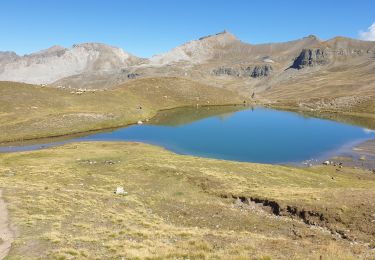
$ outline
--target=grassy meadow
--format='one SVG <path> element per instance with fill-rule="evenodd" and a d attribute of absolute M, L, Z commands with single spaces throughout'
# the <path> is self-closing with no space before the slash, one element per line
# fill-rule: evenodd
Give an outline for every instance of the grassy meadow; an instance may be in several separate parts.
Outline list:
<path fill-rule="evenodd" d="M 122 259 L 233 259 L 354 259 L 375 257 L 372 249 L 375 245 L 373 220 L 375 212 L 375 175 L 363 169 L 341 168 L 330 166 L 303 168 L 226 161 L 178 155 L 159 147 L 138 143 L 116 142 L 90 142 L 70 144 L 38 151 L 0 154 L 0 183 L 17 235 L 7 259 Z M 120 185 L 129 193 L 120 196 L 113 192 Z"/>

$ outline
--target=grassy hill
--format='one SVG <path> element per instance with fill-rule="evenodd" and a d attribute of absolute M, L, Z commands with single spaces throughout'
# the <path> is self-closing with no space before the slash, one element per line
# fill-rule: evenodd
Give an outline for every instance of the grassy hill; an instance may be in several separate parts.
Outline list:
<path fill-rule="evenodd" d="M 131 81 L 114 89 L 102 91 L 85 91 L 50 88 L 19 83 L 7 82 L 0 82 L 0 129 L 1 133 L 0 142 L 8 141 L 25 140 L 35 138 L 57 136 L 126 125 L 154 116 L 159 110 L 185 106 L 210 105 L 243 104 L 244 98 L 230 91 L 201 84 L 188 80 L 173 78 L 148 78 Z"/>
<path fill-rule="evenodd" d="M 0 154 L 0 185 L 9 208 L 11 221 L 17 229 L 17 237 L 10 251 L 9 259 L 57 258 L 62 259 L 78 258 L 175 259 L 320 259 L 369 259 L 375 256 L 373 248 L 375 244 L 373 219 L 375 206 L 375 175 L 361 169 L 320 166 L 309 168 L 300 168 L 225 161 L 178 155 L 154 146 L 137 143 L 94 142 L 90 143 L 74 143 L 50 149 L 30 152 Z M 124 187 L 128 195 L 117 195 L 113 192 L 119 185 Z"/>

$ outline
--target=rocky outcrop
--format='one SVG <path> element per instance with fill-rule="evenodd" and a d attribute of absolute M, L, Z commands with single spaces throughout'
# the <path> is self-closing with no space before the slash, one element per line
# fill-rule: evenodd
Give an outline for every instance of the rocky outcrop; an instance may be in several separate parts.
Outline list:
<path fill-rule="evenodd" d="M 124 75 L 126 75 L 126 78 L 129 79 L 135 79 L 139 77 L 140 75 L 140 74 L 130 70 L 126 69 L 122 68 L 124 69 L 121 69 L 121 73 Z"/>
<path fill-rule="evenodd" d="M 213 70 L 212 73 L 217 76 L 221 76 L 226 75 L 224 76 L 243 77 L 250 77 L 255 78 L 266 77 L 270 75 L 272 73 L 273 69 L 271 65 L 267 64 L 261 64 L 263 65 L 258 65 L 252 66 L 233 68 L 235 67 L 220 67 L 216 69 Z"/>
<path fill-rule="evenodd" d="M 213 70 L 213 74 L 217 76 L 225 75 L 230 76 L 234 76 L 239 77 L 240 75 L 240 74 L 239 70 L 234 68 L 228 67 L 220 67 L 218 68 Z"/>
<path fill-rule="evenodd" d="M 127 73 L 127 78 L 130 79 L 134 79 L 139 77 L 141 75 L 137 73 L 129 73 L 128 75 Z"/>
<path fill-rule="evenodd" d="M 271 65 L 265 64 L 267 65 L 258 65 L 253 68 L 251 75 L 251 77 L 256 78 L 269 76 L 273 70 Z"/>
<path fill-rule="evenodd" d="M 297 69 L 301 69 L 307 67 L 313 67 L 317 65 L 325 65 L 329 63 L 329 54 L 327 50 L 323 48 L 315 48 L 311 49 L 303 49 L 299 55 L 294 61 L 291 67 L 292 68 Z"/>

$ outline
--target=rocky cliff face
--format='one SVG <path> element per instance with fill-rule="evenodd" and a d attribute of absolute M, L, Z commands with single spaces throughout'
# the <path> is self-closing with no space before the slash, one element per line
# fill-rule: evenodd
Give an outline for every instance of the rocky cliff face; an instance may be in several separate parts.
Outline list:
<path fill-rule="evenodd" d="M 0 76 L 0 80 L 16 81 L 35 84 L 48 84 L 62 78 L 91 71 L 99 72 L 116 70 L 136 64 L 140 59 L 126 52 L 121 49 L 102 44 L 94 43 L 77 44 L 69 49 L 64 48 L 60 46 L 54 46 L 48 49 L 32 54 L 19 57 L 9 53 L 0 55 L 0 65 L 1 71 Z"/>
<path fill-rule="evenodd" d="M 317 65 L 325 65 L 329 63 L 329 56 L 330 56 L 327 50 L 328 49 L 320 48 L 315 48 L 313 49 L 303 49 L 299 55 L 294 61 L 291 67 L 291 68 L 300 69 L 307 67 L 313 67 Z"/>
<path fill-rule="evenodd" d="M 213 70 L 212 73 L 217 76 L 224 76 L 222 75 L 237 77 L 242 77 L 246 78 L 250 77 L 255 78 L 266 77 L 270 75 L 272 73 L 273 69 L 271 65 L 267 64 L 263 64 L 261 65 L 255 65 L 236 68 L 230 67 L 220 67 Z"/>
<path fill-rule="evenodd" d="M 222 75 L 231 76 L 239 77 L 241 76 L 239 70 L 234 68 L 228 67 L 220 67 L 218 68 L 213 70 L 212 73 L 217 76 L 224 76 Z"/>
<path fill-rule="evenodd" d="M 271 73 L 273 69 L 271 65 L 267 64 L 265 65 L 258 65 L 254 67 L 252 73 L 251 72 L 251 77 L 256 78 L 260 77 L 269 76 Z"/>

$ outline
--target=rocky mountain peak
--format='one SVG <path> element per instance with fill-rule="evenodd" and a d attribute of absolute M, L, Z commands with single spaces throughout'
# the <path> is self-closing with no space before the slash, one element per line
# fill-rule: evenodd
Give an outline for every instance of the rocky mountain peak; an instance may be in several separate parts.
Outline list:
<path fill-rule="evenodd" d="M 51 53 L 59 51 L 65 50 L 65 48 L 59 45 L 54 45 L 48 48 L 35 53 L 33 54 L 42 53 Z"/>
<path fill-rule="evenodd" d="M 49 56 L 53 56 L 58 55 L 56 56 L 60 56 L 67 50 L 63 47 L 58 45 L 54 45 L 54 46 L 48 48 L 37 52 L 26 55 L 24 56 L 26 57 L 39 56 L 44 57 Z"/>
<path fill-rule="evenodd" d="M 1 52 L 0 50 L 0 73 L 2 73 L 6 64 L 13 62 L 19 58 L 19 56 L 14 52 L 9 51 Z"/>
<path fill-rule="evenodd" d="M 88 50 L 93 50 L 116 49 L 121 49 L 117 47 L 115 47 L 101 43 L 91 42 L 86 42 L 88 43 L 83 43 L 73 44 L 72 48 L 82 48 Z"/>
<path fill-rule="evenodd" d="M 16 81 L 35 84 L 47 84 L 52 83 L 62 78 L 89 72 L 104 72 L 117 71 L 138 63 L 140 59 L 122 50 L 122 49 L 99 43 L 74 44 L 71 48 L 66 48 L 59 46 L 53 46 L 47 49 L 21 57 L 12 59 L 7 56 L 3 59 L 0 59 L 0 80 Z"/>
<path fill-rule="evenodd" d="M 316 40 L 320 41 L 319 37 L 318 37 L 315 35 L 311 34 L 305 37 L 305 38 L 309 39 Z"/>
<path fill-rule="evenodd" d="M 9 51 L 0 51 L 0 60 L 10 59 L 14 59 L 18 57 L 19 57 L 15 52 Z"/>
<path fill-rule="evenodd" d="M 155 65 L 164 65 L 179 62 L 189 62 L 194 64 L 198 64 L 206 61 L 213 57 L 217 52 L 222 50 L 227 47 L 236 43 L 240 42 L 237 37 L 227 31 L 224 31 L 219 33 L 202 37 L 197 40 L 193 40 L 175 48 L 168 52 L 157 55 L 150 58 L 150 64 Z"/>
<path fill-rule="evenodd" d="M 226 30 L 223 31 L 212 35 L 210 35 L 201 37 L 201 38 L 198 39 L 201 41 L 208 40 L 225 41 L 239 41 L 239 39 L 233 34 Z"/>

